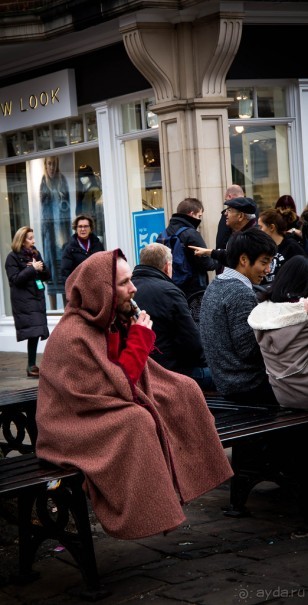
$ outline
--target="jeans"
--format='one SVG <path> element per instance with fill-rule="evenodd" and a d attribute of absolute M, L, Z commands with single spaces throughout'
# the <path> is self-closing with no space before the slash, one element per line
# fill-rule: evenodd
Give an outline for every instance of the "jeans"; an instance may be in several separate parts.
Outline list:
<path fill-rule="evenodd" d="M 195 367 L 190 370 L 187 374 L 197 382 L 202 390 L 211 391 L 217 391 L 216 387 L 212 377 L 211 371 L 209 367 Z"/>

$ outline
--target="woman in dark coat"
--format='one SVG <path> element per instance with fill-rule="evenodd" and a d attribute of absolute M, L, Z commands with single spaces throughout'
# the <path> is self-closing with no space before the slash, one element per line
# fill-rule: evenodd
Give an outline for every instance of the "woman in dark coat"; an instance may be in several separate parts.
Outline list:
<path fill-rule="evenodd" d="M 99 238 L 93 233 L 94 225 L 93 219 L 90 215 L 84 214 L 79 214 L 73 222 L 72 227 L 75 232 L 68 243 L 63 250 L 61 264 L 61 271 L 64 282 L 77 266 L 93 254 L 100 251 L 104 251 L 104 247 Z"/>
<path fill-rule="evenodd" d="M 28 360 L 27 373 L 28 377 L 39 378 L 39 369 L 36 365 L 36 355 L 39 338 L 46 339 L 49 335 L 47 324 L 45 294 L 43 281 L 47 281 L 50 277 L 49 271 L 45 265 L 39 252 L 35 247 L 33 229 L 28 226 L 24 226 L 17 231 L 12 242 L 12 250 L 7 257 L 5 267 L 9 282 L 12 308 L 16 331 L 17 341 L 28 340 Z"/>

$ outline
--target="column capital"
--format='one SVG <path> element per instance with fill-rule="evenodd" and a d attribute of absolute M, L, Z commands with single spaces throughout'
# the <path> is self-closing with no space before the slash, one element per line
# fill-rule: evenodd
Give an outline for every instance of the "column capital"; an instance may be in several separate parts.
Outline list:
<path fill-rule="evenodd" d="M 131 19 L 121 25 L 121 30 L 128 55 L 137 68 L 151 84 L 154 90 L 157 105 L 183 100 L 213 97 L 226 97 L 225 79 L 240 42 L 243 17 L 242 13 L 230 12 L 224 10 L 187 22 L 148 22 Z"/>

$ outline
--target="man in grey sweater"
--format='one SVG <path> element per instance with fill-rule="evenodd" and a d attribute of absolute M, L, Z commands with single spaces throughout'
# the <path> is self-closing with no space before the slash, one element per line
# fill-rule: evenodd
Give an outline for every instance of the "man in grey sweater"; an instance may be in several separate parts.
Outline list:
<path fill-rule="evenodd" d="M 255 228 L 243 232 L 238 232 L 232 235 L 227 245 L 227 259 L 228 267 L 208 286 L 202 302 L 200 316 L 200 329 L 206 358 L 218 391 L 227 399 L 248 405 L 278 405 L 268 381 L 261 353 L 252 329 L 248 324 L 247 319 L 253 308 L 258 304 L 253 288 L 253 284 L 260 284 L 261 280 L 270 270 L 270 263 L 276 251 L 276 246 L 271 237 Z"/>

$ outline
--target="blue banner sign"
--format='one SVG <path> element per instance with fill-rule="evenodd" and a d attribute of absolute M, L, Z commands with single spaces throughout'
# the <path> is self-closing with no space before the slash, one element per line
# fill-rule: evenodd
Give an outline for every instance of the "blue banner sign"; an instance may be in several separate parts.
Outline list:
<path fill-rule="evenodd" d="M 140 250 L 149 244 L 155 242 L 158 235 L 165 227 L 164 209 L 158 210 L 148 210 L 132 213 L 133 221 L 134 243 L 136 264 L 139 263 Z"/>

